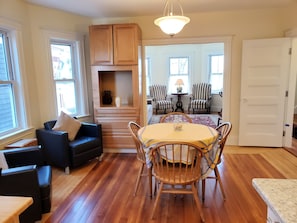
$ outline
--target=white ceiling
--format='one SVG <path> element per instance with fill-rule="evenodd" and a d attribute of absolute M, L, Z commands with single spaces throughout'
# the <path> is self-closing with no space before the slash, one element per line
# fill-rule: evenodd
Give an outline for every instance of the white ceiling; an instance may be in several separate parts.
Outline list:
<path fill-rule="evenodd" d="M 94 18 L 113 17 L 130 17 L 143 16 L 162 15 L 164 6 L 165 0 L 24 0 L 26 1 L 35 4 L 70 12 L 77 14 Z M 284 7 L 289 5 L 297 0 L 180 0 L 185 15 L 190 13 L 210 11 L 235 10 L 261 8 Z"/>

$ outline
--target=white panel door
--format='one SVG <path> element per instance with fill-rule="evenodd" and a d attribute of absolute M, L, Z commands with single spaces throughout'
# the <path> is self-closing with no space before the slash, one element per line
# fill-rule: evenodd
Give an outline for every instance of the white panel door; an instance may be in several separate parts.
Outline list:
<path fill-rule="evenodd" d="M 239 146 L 246 146 L 282 147 L 283 143 L 284 115 L 286 99 L 286 93 L 288 82 L 290 63 L 290 56 L 289 52 L 291 44 L 291 38 L 277 38 L 273 39 L 249 40 L 243 41 L 242 69 L 241 80 L 240 114 L 239 131 Z"/>

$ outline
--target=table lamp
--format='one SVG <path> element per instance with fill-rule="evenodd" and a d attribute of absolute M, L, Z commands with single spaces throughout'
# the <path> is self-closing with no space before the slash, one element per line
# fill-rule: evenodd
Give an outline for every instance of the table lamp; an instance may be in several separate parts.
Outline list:
<path fill-rule="evenodd" d="M 177 79 L 176 83 L 175 84 L 177 87 L 177 93 L 181 93 L 182 91 L 182 87 L 184 84 L 183 80 L 181 79 Z"/>

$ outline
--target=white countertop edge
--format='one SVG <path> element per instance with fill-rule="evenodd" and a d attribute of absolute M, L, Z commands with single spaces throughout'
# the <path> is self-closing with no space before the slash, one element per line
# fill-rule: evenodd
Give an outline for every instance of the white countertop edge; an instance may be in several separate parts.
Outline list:
<path fill-rule="evenodd" d="M 283 179 L 261 178 L 253 178 L 252 181 L 253 186 L 267 205 L 282 222 L 287 223 L 295 223 L 297 218 L 297 179 Z"/>
<path fill-rule="evenodd" d="M 274 213 L 275 214 L 276 214 L 279 219 L 283 219 L 279 214 L 279 213 L 275 208 L 270 202 L 265 195 L 265 191 L 264 193 L 263 190 L 260 189 L 257 183 L 258 180 L 263 180 L 260 178 L 255 179 L 257 178 L 253 179 L 252 178 L 252 183 L 255 189 L 266 204 Z M 263 179 L 264 181 L 264 178 Z"/>

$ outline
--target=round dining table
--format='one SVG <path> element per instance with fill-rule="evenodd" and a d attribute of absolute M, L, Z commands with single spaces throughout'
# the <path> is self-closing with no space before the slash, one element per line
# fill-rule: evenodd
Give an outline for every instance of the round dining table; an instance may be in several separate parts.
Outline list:
<path fill-rule="evenodd" d="M 143 126 L 138 132 L 138 136 L 140 140 L 146 148 L 154 144 L 159 142 L 178 141 L 189 142 L 195 144 L 200 147 L 206 149 L 210 145 L 216 140 L 218 136 L 218 132 L 213 128 L 205 125 L 189 123 L 178 123 L 181 126 L 180 129 L 176 130 L 177 123 L 172 122 L 173 123 L 159 123 Z"/>
<path fill-rule="evenodd" d="M 214 168 L 218 160 L 219 148 L 217 145 L 219 136 L 219 134 L 217 130 L 211 127 L 205 125 L 190 123 L 158 123 L 144 126 L 138 130 L 138 137 L 141 142 L 146 153 L 146 162 L 149 169 L 151 171 L 151 167 L 150 148 L 155 144 L 161 142 L 168 142 L 172 141 L 189 142 L 194 144 L 201 148 L 204 153 L 204 159 L 201 160 L 201 178 L 205 179 Z M 151 178 L 150 183 L 151 185 Z M 152 187 L 152 185 L 149 186 Z"/>

